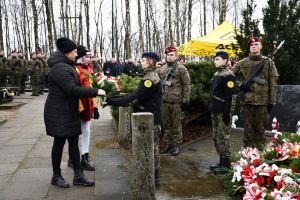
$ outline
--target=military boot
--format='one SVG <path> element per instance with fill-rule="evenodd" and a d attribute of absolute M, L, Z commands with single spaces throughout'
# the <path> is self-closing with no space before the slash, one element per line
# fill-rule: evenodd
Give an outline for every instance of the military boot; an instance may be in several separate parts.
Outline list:
<path fill-rule="evenodd" d="M 156 169 L 155 172 L 155 186 L 156 188 L 160 187 L 160 183 L 159 174 L 159 169 Z"/>
<path fill-rule="evenodd" d="M 222 158 L 222 157 L 220 154 L 220 159 L 218 163 L 211 165 L 210 166 L 210 170 L 214 170 L 220 166 Z"/>
<path fill-rule="evenodd" d="M 94 181 L 89 179 L 89 178 L 85 176 L 81 169 L 78 169 L 74 170 L 74 175 L 75 173 L 73 180 L 73 184 L 76 185 L 90 186 L 94 186 L 95 184 L 95 182 Z"/>
<path fill-rule="evenodd" d="M 54 172 L 53 175 L 51 182 L 51 184 L 62 188 L 69 188 L 70 186 L 68 182 L 64 180 L 64 178 L 62 176 L 60 171 L 56 171 L 58 172 Z"/>
<path fill-rule="evenodd" d="M 82 169 L 84 169 L 90 171 L 95 171 L 95 167 L 93 166 L 92 165 L 89 159 L 89 155 L 90 154 L 86 153 L 82 155 L 81 165 Z"/>
<path fill-rule="evenodd" d="M 229 168 L 230 166 L 230 159 L 226 157 L 224 158 L 222 158 L 221 162 L 218 168 L 215 168 L 214 171 L 215 174 L 222 174 L 226 173 L 226 168 Z"/>
<path fill-rule="evenodd" d="M 71 168 L 73 168 L 73 164 L 71 160 L 69 158 L 67 166 Z"/>
<path fill-rule="evenodd" d="M 170 150 L 170 153 L 173 155 L 171 156 L 175 156 L 179 155 L 180 151 L 180 150 L 179 146 L 174 146 L 174 148 Z"/>
<path fill-rule="evenodd" d="M 160 151 L 160 154 L 164 154 L 169 153 L 172 148 L 173 150 L 173 146 L 169 144 L 165 145 Z"/>

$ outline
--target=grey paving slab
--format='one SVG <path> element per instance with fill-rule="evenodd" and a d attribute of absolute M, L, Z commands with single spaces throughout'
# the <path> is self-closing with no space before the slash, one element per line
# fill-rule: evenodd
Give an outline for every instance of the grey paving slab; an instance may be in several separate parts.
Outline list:
<path fill-rule="evenodd" d="M 0 193 L 0 199 L 7 199 L 5 200 L 14 199 L 41 199 L 47 196 L 49 184 L 51 177 L 51 172 L 49 169 L 41 168 L 33 168 L 31 169 L 20 169 L 1 190 Z"/>
<path fill-rule="evenodd" d="M 51 156 L 51 148 L 33 148 L 28 155 L 29 158 L 34 157 L 43 157 L 50 158 Z"/>
<path fill-rule="evenodd" d="M 11 139 L 8 143 L 7 141 L 6 145 L 32 145 L 36 143 L 38 139 L 39 138 L 25 138 L 21 139 L 17 138 L 15 138 Z"/>
<path fill-rule="evenodd" d="M 12 155 L 10 154 L 21 153 L 28 153 L 33 147 L 33 145 L 29 145 L 28 144 L 24 145 L 5 145 L 1 147 L 1 151 L 0 153 L 3 154 L 8 154 Z"/>
<path fill-rule="evenodd" d="M 30 168 L 49 168 L 50 172 L 52 170 L 52 166 L 50 157 L 28 157 L 21 163 L 23 164 L 19 167 L 25 169 L 25 168 L 29 169 Z"/>
<path fill-rule="evenodd" d="M 19 167 L 20 163 L 0 163 L 0 176 L 6 175 L 10 175 L 14 173 L 17 168 Z"/>
<path fill-rule="evenodd" d="M 26 157 L 27 153 L 19 153 L 21 152 L 17 153 L 7 154 L 2 154 L 2 152 L 0 152 L 0 163 L 11 163 L 22 162 Z"/>
<path fill-rule="evenodd" d="M 111 180 L 113 179 L 107 179 L 99 181 L 96 181 L 97 188 L 95 194 L 96 192 L 96 199 L 99 200 L 129 200 L 131 196 L 129 195 L 131 195 L 129 187 L 129 183 L 127 178 L 123 178 L 125 179 Z"/>
<path fill-rule="evenodd" d="M 4 186 L 5 186 L 9 179 L 10 179 L 11 175 L 2 175 L 4 176 L 0 176 L 0 192 L 1 190 Z"/>

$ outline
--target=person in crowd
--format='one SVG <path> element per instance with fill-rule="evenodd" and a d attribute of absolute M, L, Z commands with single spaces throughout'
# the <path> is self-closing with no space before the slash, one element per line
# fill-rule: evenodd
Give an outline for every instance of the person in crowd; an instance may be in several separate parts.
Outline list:
<path fill-rule="evenodd" d="M 136 66 L 133 61 L 133 59 L 129 58 L 131 59 L 128 59 L 124 66 L 124 68 L 123 73 L 124 73 L 129 76 L 135 76 L 137 71 Z"/>
<path fill-rule="evenodd" d="M 269 114 L 276 102 L 276 93 L 277 82 L 279 75 L 276 68 L 274 62 L 269 58 L 261 55 L 262 45 L 262 41 L 260 37 L 251 37 L 248 42 L 248 47 L 250 51 L 250 55 L 239 62 L 233 67 L 233 71 L 237 78 L 240 82 L 240 89 L 242 93 L 241 104 L 241 113 L 244 120 L 244 145 L 254 147 L 262 147 L 266 141 L 265 132 L 265 128 L 267 127 L 269 118 Z M 253 74 L 254 71 L 259 67 L 260 64 L 262 67 L 260 71 L 251 82 L 250 84 L 244 84 Z"/>
<path fill-rule="evenodd" d="M 40 70 L 43 66 L 42 62 L 38 59 L 37 58 L 37 54 L 36 52 L 32 52 L 31 55 L 31 59 L 28 64 L 28 68 L 27 71 L 30 77 L 32 88 L 32 92 L 31 96 L 39 96 L 40 82 Z"/>
<path fill-rule="evenodd" d="M 11 58 L 7 60 L 7 66 L 10 72 L 10 81 L 11 85 L 17 96 L 21 95 L 20 94 L 21 88 L 21 74 L 22 64 L 17 55 L 18 55 L 16 50 L 12 50 L 14 51 L 11 51 Z"/>
<path fill-rule="evenodd" d="M 63 37 L 56 40 L 57 51 L 52 54 L 48 59 L 48 63 L 50 67 L 48 87 L 49 85 L 49 93 L 46 100 L 44 108 L 44 119 L 47 135 L 54 137 L 54 140 L 51 154 L 53 170 L 53 174 L 51 183 L 56 186 L 64 188 L 70 187 L 69 183 L 62 177 L 60 167 L 64 145 L 66 140 L 68 140 L 69 146 L 69 156 L 73 164 L 74 172 L 73 184 L 76 185 L 92 186 L 96 183 L 86 177 L 81 169 L 80 158 L 80 154 L 78 144 L 79 136 L 81 133 L 81 126 L 79 108 L 79 98 L 94 97 L 98 95 L 106 95 L 104 90 L 88 87 L 81 87 L 80 83 L 80 79 L 76 71 L 74 64 L 75 59 L 77 55 L 77 46 L 73 41 L 65 37 Z"/>
<path fill-rule="evenodd" d="M 81 123 L 82 138 L 81 143 L 81 155 L 82 153 L 81 165 L 82 169 L 90 171 L 95 171 L 95 167 L 90 163 L 89 154 L 90 137 L 90 133 L 91 119 L 99 119 L 99 114 L 95 98 L 80 98 L 80 107 L 79 107 Z M 92 85 L 90 78 L 86 74 L 93 75 L 93 67 L 90 63 L 91 53 L 85 46 L 79 45 L 77 49 L 76 66 L 76 70 L 80 78 L 81 86 L 86 87 L 91 87 Z M 73 168 L 73 164 L 69 158 L 68 166 Z"/>
<path fill-rule="evenodd" d="M 21 73 L 20 88 L 20 92 L 21 94 L 25 94 L 25 83 L 27 79 L 27 74 L 28 62 L 25 58 L 22 50 L 19 50 L 18 53 L 18 57 L 21 63 Z"/>
<path fill-rule="evenodd" d="M 178 64 L 178 57 L 177 48 L 174 46 L 170 46 L 165 50 L 166 58 L 167 63 L 161 67 L 157 69 L 158 74 L 163 82 L 163 88 L 164 96 L 163 94 L 164 112 L 164 119 L 163 130 L 164 134 L 163 141 L 165 145 L 161 150 L 161 154 L 170 153 L 174 156 L 179 155 L 180 151 L 180 145 L 182 141 L 182 111 L 185 110 L 189 102 L 190 88 L 190 79 L 188 71 L 185 66 Z"/>
<path fill-rule="evenodd" d="M 150 112 L 154 114 L 154 142 L 155 182 L 155 186 L 159 187 L 160 183 L 159 176 L 160 155 L 159 154 L 159 140 L 161 131 L 162 119 L 162 87 L 159 76 L 157 75 L 155 65 L 161 59 L 156 53 L 152 52 L 143 52 L 142 57 L 141 64 L 143 68 L 144 74 L 143 78 L 140 83 L 138 89 L 134 92 L 127 95 L 123 97 L 115 97 L 108 99 L 106 105 L 123 106 L 127 106 L 131 102 L 137 100 L 138 103 L 134 105 L 133 112 Z"/>
<path fill-rule="evenodd" d="M 214 58 L 214 62 L 217 72 L 213 76 L 210 91 L 210 95 L 209 99 L 208 108 L 211 113 L 211 117 L 213 138 L 214 143 L 216 150 L 219 155 L 220 159 L 219 163 L 210 166 L 210 170 L 211 170 L 218 174 L 222 174 L 225 173 L 225 168 L 230 166 L 230 157 L 231 153 L 230 148 L 230 144 L 231 118 L 234 104 L 232 104 L 233 96 L 236 92 L 236 80 L 235 76 L 231 70 L 227 66 L 228 62 L 230 62 L 228 52 L 220 51 L 215 54 Z"/>

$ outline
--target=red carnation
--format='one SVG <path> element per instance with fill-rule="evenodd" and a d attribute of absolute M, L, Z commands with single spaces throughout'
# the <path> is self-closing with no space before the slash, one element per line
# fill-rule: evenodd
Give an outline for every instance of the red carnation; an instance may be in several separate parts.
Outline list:
<path fill-rule="evenodd" d="M 269 186 L 273 186 L 272 179 L 273 178 L 267 178 L 267 180 L 266 181 Z"/>
<path fill-rule="evenodd" d="M 262 164 L 262 161 L 260 159 L 256 159 L 254 160 L 253 160 L 252 164 L 258 165 Z"/>
<path fill-rule="evenodd" d="M 260 177 L 256 178 L 256 182 L 259 186 L 260 185 L 264 184 L 265 181 L 263 177 Z"/>
<path fill-rule="evenodd" d="M 281 181 L 277 182 L 277 188 L 280 189 L 284 186 L 283 183 L 282 179 Z"/>

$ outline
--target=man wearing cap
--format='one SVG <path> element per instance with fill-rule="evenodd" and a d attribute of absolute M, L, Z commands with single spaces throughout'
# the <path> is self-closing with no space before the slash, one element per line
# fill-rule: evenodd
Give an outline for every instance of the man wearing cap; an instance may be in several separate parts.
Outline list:
<path fill-rule="evenodd" d="M 14 49 L 11 53 L 11 57 L 7 62 L 7 67 L 9 68 L 11 77 L 10 78 L 11 84 L 13 88 L 14 86 L 14 91 L 15 91 L 17 96 L 21 95 L 20 94 L 21 80 L 21 71 L 22 65 L 21 67 L 21 62 L 18 58 L 17 55 L 17 51 L 15 50 Z"/>
<path fill-rule="evenodd" d="M 28 63 L 28 62 L 24 57 L 24 55 L 21 49 L 20 51 L 19 49 L 18 53 L 18 57 L 21 63 L 21 73 L 20 88 L 20 92 L 21 94 L 25 94 L 25 84 L 27 77 L 27 72 L 26 74 Z"/>
<path fill-rule="evenodd" d="M 190 79 L 188 71 L 183 65 L 178 64 L 178 57 L 177 50 L 175 46 L 170 46 L 165 50 L 166 58 L 167 63 L 161 67 L 157 69 L 158 74 L 163 82 L 163 87 L 164 93 L 163 97 L 164 109 L 164 121 L 163 128 L 164 136 L 163 140 L 166 145 L 161 151 L 161 153 L 170 153 L 174 156 L 177 156 L 180 152 L 180 145 L 182 141 L 182 109 L 185 109 L 189 102 L 190 88 Z"/>
<path fill-rule="evenodd" d="M 144 75 L 143 73 L 143 78 L 140 83 L 138 89 L 134 92 L 127 95 L 123 97 L 114 97 L 107 100 L 107 105 L 124 106 L 128 106 L 129 102 L 137 101 L 133 108 L 133 112 L 150 112 L 154 114 L 154 125 L 153 129 L 154 135 L 154 154 L 155 176 L 155 185 L 157 188 L 160 184 L 159 175 L 160 158 L 159 153 L 159 140 L 161 131 L 162 117 L 162 87 L 160 79 L 155 69 L 156 69 L 155 64 L 161 59 L 156 53 L 152 52 L 144 52 L 142 55 L 141 66 L 142 64 Z"/>
<path fill-rule="evenodd" d="M 229 61 L 229 57 L 228 53 L 223 51 L 218 51 L 214 57 L 214 62 L 217 72 L 213 76 L 211 85 L 209 101 L 208 108 L 211 113 L 212 129 L 213 135 L 213 139 L 216 150 L 219 155 L 220 159 L 219 163 L 210 166 L 210 170 L 211 170 L 218 174 L 222 174 L 225 173 L 225 167 L 230 167 L 230 141 L 229 141 L 231 126 L 231 116 L 233 111 L 232 104 L 232 98 L 234 93 L 236 93 L 236 80 L 235 76 L 231 70 L 226 67 Z"/>
<path fill-rule="evenodd" d="M 250 55 L 239 62 L 234 66 L 233 71 L 237 78 L 240 82 L 239 86 L 243 86 L 243 82 L 249 78 L 260 63 L 264 64 L 263 65 L 261 72 L 257 75 L 253 81 L 249 90 L 245 90 L 244 86 L 239 88 L 243 93 L 241 100 L 241 113 L 244 120 L 244 146 L 259 147 L 263 145 L 266 141 L 264 133 L 266 128 L 268 124 L 269 117 L 268 115 L 271 111 L 276 102 L 276 92 L 277 80 L 279 75 L 275 66 L 274 62 L 269 58 L 265 57 L 261 55 L 262 42 L 260 37 L 252 37 L 248 42 L 248 47 L 250 51 Z"/>
<path fill-rule="evenodd" d="M 30 76 L 31 83 L 32 87 L 32 92 L 31 96 L 39 96 L 40 80 L 40 72 L 43 65 L 39 59 L 37 59 L 37 54 L 36 52 L 32 52 L 31 55 L 31 59 L 28 64 L 27 72 Z"/>
<path fill-rule="evenodd" d="M 46 61 L 43 57 L 41 52 L 39 51 L 38 50 L 36 58 L 42 63 L 42 68 L 40 70 L 40 75 L 39 73 L 40 79 L 39 94 L 43 94 L 44 89 L 45 85 L 45 79 L 47 75 L 48 77 L 49 69 L 49 68 Z"/>

